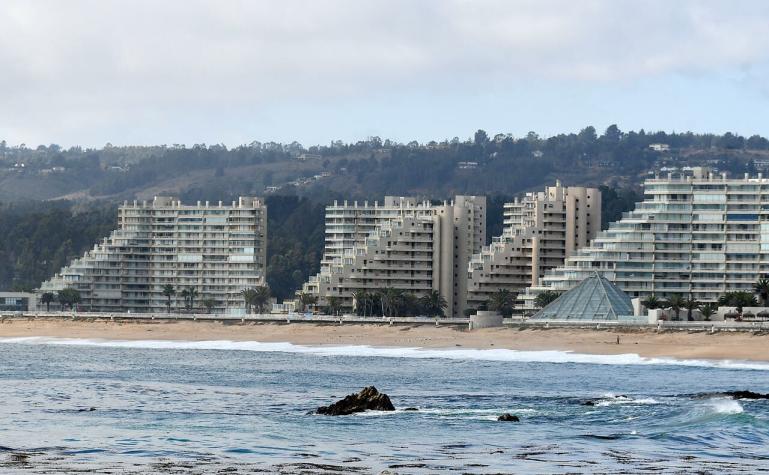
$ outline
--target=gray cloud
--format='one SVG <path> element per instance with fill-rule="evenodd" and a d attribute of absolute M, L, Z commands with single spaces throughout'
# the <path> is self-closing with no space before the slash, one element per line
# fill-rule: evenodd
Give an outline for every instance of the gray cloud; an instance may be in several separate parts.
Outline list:
<path fill-rule="evenodd" d="M 337 100 L 363 100 L 382 91 L 478 90 L 515 80 L 620 83 L 669 74 L 697 76 L 752 69 L 769 61 L 769 3 L 758 1 L 569 1 L 361 0 L 205 1 L 171 0 L 162 1 L 72 0 L 67 1 L 5 0 L 0 15 L 0 136 L 13 141 L 96 140 L 125 129 L 124 137 L 142 141 L 142 128 L 169 129 L 169 138 L 188 126 L 193 133 L 208 114 L 211 128 L 234 126 L 246 117 L 267 119 L 269 108 L 305 102 L 325 107 Z"/>

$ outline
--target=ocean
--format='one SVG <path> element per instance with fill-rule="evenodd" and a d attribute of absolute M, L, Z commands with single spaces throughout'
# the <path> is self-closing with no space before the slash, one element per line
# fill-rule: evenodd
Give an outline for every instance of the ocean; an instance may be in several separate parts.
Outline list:
<path fill-rule="evenodd" d="M 650 359 L 635 355 L 599 356 L 553 351 L 380 349 L 361 346 L 318 347 L 240 342 L 98 341 L 37 338 L 0 338 L 0 473 L 69 473 L 88 469 L 103 473 L 564 473 L 746 473 L 769 472 L 769 400 L 736 400 L 711 393 L 746 389 L 769 394 L 769 364 Z M 389 395 L 397 410 L 336 417 L 314 415 L 311 411 L 370 385 Z M 521 422 L 497 422 L 501 413 L 517 414 Z"/>

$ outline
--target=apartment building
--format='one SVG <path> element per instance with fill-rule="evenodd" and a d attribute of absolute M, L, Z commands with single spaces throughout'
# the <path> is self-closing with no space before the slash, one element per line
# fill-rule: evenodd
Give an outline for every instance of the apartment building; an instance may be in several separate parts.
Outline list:
<path fill-rule="evenodd" d="M 695 168 L 689 173 L 668 175 L 647 180 L 644 185 L 644 200 L 593 240 L 592 244 L 568 258 L 564 265 L 552 271 L 542 279 L 542 287 L 531 289 L 532 295 L 545 288 L 566 291 L 597 271 L 632 297 L 644 298 L 653 294 L 662 299 L 676 294 L 702 301 L 714 301 L 728 291 L 750 291 L 754 282 L 761 276 L 769 274 L 769 181 L 760 174 L 756 177 L 728 178 L 726 174 L 717 175 L 704 168 Z"/>
<path fill-rule="evenodd" d="M 43 283 L 38 293 L 55 292 L 70 287 L 80 291 L 82 309 L 93 311 L 114 312 L 160 312 L 166 310 L 167 297 L 162 294 L 165 285 L 172 285 L 176 291 L 174 308 L 183 307 L 184 301 L 180 294 L 184 290 L 194 289 L 196 295 L 194 306 L 201 309 L 203 300 L 214 300 L 214 312 L 236 312 L 244 308 L 241 290 L 264 284 L 266 261 L 267 209 L 261 198 L 242 197 L 230 204 L 199 202 L 195 205 L 185 205 L 171 197 L 157 197 L 152 201 L 126 202 L 118 209 L 118 228 L 83 256 L 73 261 L 51 279 Z"/>
<path fill-rule="evenodd" d="M 358 290 L 376 292 L 388 288 L 399 289 L 419 297 L 433 290 L 438 290 L 448 303 L 447 316 L 461 315 L 466 305 L 466 270 L 470 257 L 481 249 L 485 242 L 486 198 L 479 196 L 457 196 L 453 201 L 435 205 L 409 197 L 386 196 L 383 203 L 336 202 L 326 208 L 326 239 L 320 274 L 311 277 L 301 291 L 318 296 L 318 305 L 325 305 L 332 296 L 338 298 L 346 312 L 354 309 L 353 293 Z"/>
<path fill-rule="evenodd" d="M 597 188 L 565 187 L 558 180 L 554 186 L 546 187 L 544 191 L 529 193 L 504 206 L 504 230 L 501 236 L 493 238 L 493 242 L 472 257 L 468 267 L 468 308 L 482 308 L 492 295 L 502 288 L 519 294 L 528 287 L 537 285 L 546 272 L 563 264 L 566 259 L 598 235 L 601 224 L 601 193 Z"/>

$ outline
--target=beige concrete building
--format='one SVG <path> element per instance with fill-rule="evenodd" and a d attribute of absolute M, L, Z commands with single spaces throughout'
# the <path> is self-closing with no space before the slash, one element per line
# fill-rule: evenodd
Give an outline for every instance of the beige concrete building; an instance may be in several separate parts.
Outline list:
<path fill-rule="evenodd" d="M 237 312 L 245 308 L 240 293 L 243 289 L 264 285 L 266 262 L 267 209 L 261 198 L 243 197 L 231 204 L 199 202 L 195 205 L 185 205 L 171 197 L 157 197 L 152 201 L 126 202 L 118 209 L 118 229 L 82 257 L 74 260 L 50 280 L 43 283 L 38 293 L 56 292 L 69 286 L 80 291 L 82 301 L 80 307 L 85 310 L 102 311 L 160 312 L 166 310 L 167 297 L 161 294 L 165 285 L 172 285 L 177 293 L 173 300 L 176 308 L 184 306 L 180 293 L 187 288 L 197 291 L 194 307 L 201 308 L 204 299 L 214 299 L 214 312 Z"/>
<path fill-rule="evenodd" d="M 580 187 L 564 187 L 557 181 L 555 186 L 547 187 L 544 192 L 529 193 L 511 203 L 504 204 L 505 227 L 502 235 L 494 238 L 492 244 L 473 256 L 468 267 L 468 307 L 476 309 L 483 306 L 492 294 L 501 289 L 519 293 L 528 287 L 537 285 L 546 272 L 563 264 L 566 259 L 599 234 L 601 222 L 601 195 L 599 189 Z"/>
<path fill-rule="evenodd" d="M 326 241 L 320 274 L 311 277 L 301 291 L 318 296 L 318 305 L 326 305 L 328 297 L 337 297 L 346 311 L 354 309 L 353 293 L 357 290 L 376 292 L 388 288 L 399 289 L 419 297 L 432 290 L 438 290 L 448 303 L 447 315 L 461 315 L 466 305 L 466 270 L 470 257 L 481 249 L 485 242 L 486 204 L 485 196 L 457 196 L 453 201 L 435 205 L 425 201 L 420 202 L 413 198 L 387 196 L 383 203 L 336 202 L 326 208 Z"/>
<path fill-rule="evenodd" d="M 717 175 L 704 168 L 695 168 L 689 173 L 672 173 L 646 180 L 644 187 L 644 200 L 617 222 L 613 223 L 587 246 L 568 258 L 564 264 L 543 277 L 541 287 L 529 290 L 532 295 L 543 289 L 568 290 L 593 273 L 598 272 L 632 297 L 644 298 L 653 294 L 662 300 L 676 294 L 686 298 L 690 296 L 701 302 L 715 301 L 727 291 L 750 291 L 758 278 L 769 275 L 769 181 L 760 174 L 756 177 L 727 178 L 726 174 Z"/>

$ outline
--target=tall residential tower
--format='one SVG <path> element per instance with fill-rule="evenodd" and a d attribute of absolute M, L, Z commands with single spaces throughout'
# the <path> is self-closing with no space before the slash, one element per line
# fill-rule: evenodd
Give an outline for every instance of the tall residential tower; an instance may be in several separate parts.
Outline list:
<path fill-rule="evenodd" d="M 543 278 L 543 289 L 568 290 L 597 271 L 632 297 L 646 297 L 653 294 L 662 299 L 677 293 L 686 299 L 690 296 L 699 301 L 714 301 L 728 291 L 750 291 L 754 282 L 761 276 L 769 274 L 769 179 L 759 177 L 727 178 L 725 174 L 717 175 L 704 168 L 695 168 L 691 174 L 673 174 L 646 180 L 644 187 L 644 200 L 598 236 L 591 244 L 567 259 L 565 265 L 554 270 Z M 532 289 L 533 294 L 542 289 Z"/>
<path fill-rule="evenodd" d="M 448 304 L 447 316 L 461 315 L 466 305 L 466 268 L 472 254 L 480 251 L 485 242 L 486 204 L 485 196 L 457 196 L 453 201 L 435 205 L 425 201 L 420 202 L 413 198 L 387 196 L 383 203 L 373 202 L 336 203 L 326 208 L 326 244 L 320 272 L 304 285 L 303 291 L 317 296 L 319 305 L 327 305 L 329 296 L 338 298 L 343 308 L 349 311 L 354 307 L 353 293 L 358 290 L 374 292 L 390 288 L 401 290 L 419 297 L 433 290 L 439 291 Z"/>
<path fill-rule="evenodd" d="M 166 310 L 167 297 L 163 295 L 164 286 L 171 285 L 176 291 L 175 301 L 182 302 L 181 291 L 194 289 L 197 308 L 206 299 L 214 300 L 214 312 L 236 311 L 245 307 L 240 292 L 244 289 L 264 284 L 266 261 L 266 206 L 260 198 L 242 197 L 231 205 L 203 203 L 188 206 L 170 197 L 156 197 L 152 202 L 126 202 L 118 209 L 118 229 L 82 257 L 75 260 L 50 280 L 42 284 L 40 292 L 54 292 L 70 287 L 80 291 L 83 309 L 95 311 L 161 312 Z"/>
<path fill-rule="evenodd" d="M 547 187 L 544 192 L 529 193 L 511 203 L 506 203 L 504 209 L 505 227 L 502 235 L 494 238 L 492 244 L 471 258 L 468 270 L 468 306 L 476 309 L 485 305 L 492 294 L 502 289 L 518 293 L 531 286 L 536 286 L 547 271 L 563 264 L 565 259 L 587 244 L 599 234 L 601 223 L 601 194 L 598 189 L 581 187 L 564 187 L 557 181 L 555 186 Z"/>

